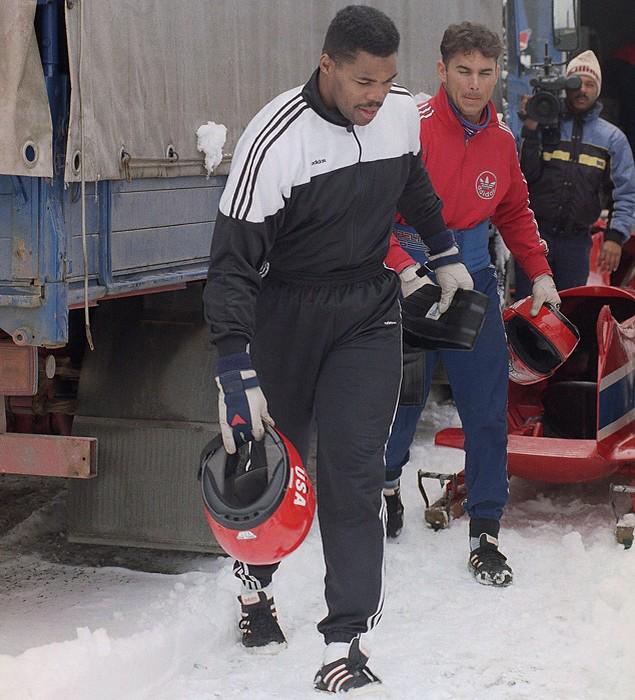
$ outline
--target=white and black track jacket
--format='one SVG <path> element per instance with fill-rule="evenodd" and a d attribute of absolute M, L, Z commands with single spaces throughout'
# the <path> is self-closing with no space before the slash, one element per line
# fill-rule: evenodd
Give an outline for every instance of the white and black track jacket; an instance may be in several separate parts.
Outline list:
<path fill-rule="evenodd" d="M 270 102 L 252 120 L 238 142 L 214 229 L 208 278 L 204 296 L 206 317 L 220 355 L 243 351 L 252 337 L 255 303 L 262 279 L 259 273 L 267 264 L 273 276 L 319 281 L 362 279 L 382 270 L 396 209 L 419 231 L 432 255 L 447 250 L 454 243 L 440 213 L 442 204 L 434 192 L 420 158 L 419 117 L 414 99 L 406 89 L 394 85 L 374 119 L 366 126 L 354 126 L 337 111 L 328 110 L 319 96 L 317 70 L 306 85 L 287 91 Z"/>

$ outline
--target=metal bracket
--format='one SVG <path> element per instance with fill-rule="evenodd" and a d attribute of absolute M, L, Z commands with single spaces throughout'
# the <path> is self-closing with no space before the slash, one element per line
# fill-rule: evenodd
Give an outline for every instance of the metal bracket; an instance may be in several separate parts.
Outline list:
<path fill-rule="evenodd" d="M 4 433 L 0 435 L 0 474 L 15 474 L 90 479 L 97 475 L 97 438 L 48 435 Z"/>
<path fill-rule="evenodd" d="M 418 470 L 417 475 L 418 488 L 426 505 L 424 517 L 426 521 L 435 531 L 448 527 L 451 519 L 459 518 L 464 512 L 463 502 L 466 495 L 463 472 L 451 474 Z M 444 492 L 441 497 L 431 504 L 423 483 L 424 478 L 437 479 L 442 487 L 444 487 Z"/>
<path fill-rule="evenodd" d="M 614 516 L 617 522 L 621 517 L 617 510 L 615 494 L 635 494 L 635 486 L 623 484 L 617 484 L 611 483 L 609 486 L 609 500 Z"/>
<path fill-rule="evenodd" d="M 12 342 L 0 342 L 0 395 L 15 396 L 32 396 L 37 392 L 38 384 L 38 353 L 36 347 L 29 345 L 17 345 Z"/>
<path fill-rule="evenodd" d="M 616 541 L 627 549 L 631 548 L 635 539 L 635 525 L 626 522 L 625 516 L 629 511 L 621 515 L 618 511 L 616 503 L 617 495 L 622 494 L 629 497 L 631 509 L 635 510 L 635 485 L 619 484 L 615 484 L 611 483 L 609 487 L 609 501 L 616 521 L 615 532 Z"/>

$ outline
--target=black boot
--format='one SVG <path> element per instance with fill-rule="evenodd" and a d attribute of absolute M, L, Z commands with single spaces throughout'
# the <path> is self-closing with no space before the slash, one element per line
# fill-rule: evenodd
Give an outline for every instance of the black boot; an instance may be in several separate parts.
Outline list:
<path fill-rule="evenodd" d="M 280 649 L 280 645 L 286 646 L 286 639 L 278 623 L 273 597 L 268 598 L 264 592 L 260 591 L 250 595 L 239 596 L 238 599 L 241 604 L 241 619 L 239 623 L 239 628 L 242 634 L 242 644 L 250 649 L 267 653 L 274 653 Z"/>
<path fill-rule="evenodd" d="M 404 522 L 404 507 L 400 495 L 400 489 L 398 485 L 391 493 L 387 493 L 384 489 L 384 497 L 387 509 L 387 515 L 386 534 L 388 538 L 397 538 L 402 530 Z"/>
<path fill-rule="evenodd" d="M 359 639 L 355 638 L 349 644 L 347 654 L 329 663 L 325 663 L 317 673 L 314 680 L 314 687 L 318 690 L 331 693 L 349 693 L 353 695 L 361 694 L 361 689 L 368 690 L 381 687 L 381 680 L 367 667 L 368 656 L 362 652 L 360 648 Z"/>
<path fill-rule="evenodd" d="M 511 568 L 506 562 L 506 557 L 498 550 L 498 538 L 483 532 L 479 538 L 477 547 L 473 548 L 470 554 L 468 566 L 476 579 L 480 584 L 502 587 L 510 585 L 513 581 L 513 573 Z"/>

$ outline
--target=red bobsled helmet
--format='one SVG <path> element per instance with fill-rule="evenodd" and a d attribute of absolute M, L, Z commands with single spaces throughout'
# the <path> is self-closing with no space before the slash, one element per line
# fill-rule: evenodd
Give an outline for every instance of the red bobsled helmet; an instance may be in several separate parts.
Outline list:
<path fill-rule="evenodd" d="M 251 564 L 271 564 L 279 561 L 297 548 L 309 533 L 315 510 L 315 497 L 313 487 L 296 449 L 284 435 L 274 428 L 266 426 L 264 440 L 247 442 L 238 448 L 236 454 L 228 454 L 223 447 L 221 435 L 215 437 L 202 451 L 200 476 L 205 516 L 216 539 L 225 552 L 239 560 Z"/>
<path fill-rule="evenodd" d="M 516 383 L 523 385 L 536 383 L 552 375 L 572 353 L 580 339 L 579 330 L 552 304 L 543 304 L 535 317 L 531 317 L 532 297 L 526 297 L 505 309 L 503 313 L 509 353 L 509 378 Z"/>

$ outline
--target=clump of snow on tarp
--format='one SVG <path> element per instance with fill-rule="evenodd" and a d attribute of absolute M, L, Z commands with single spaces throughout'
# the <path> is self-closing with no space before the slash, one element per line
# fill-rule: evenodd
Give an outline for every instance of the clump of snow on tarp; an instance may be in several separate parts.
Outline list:
<path fill-rule="evenodd" d="M 226 141 L 227 129 L 225 125 L 215 123 L 210 121 L 197 128 L 197 150 L 205 153 L 205 166 L 209 176 L 221 162 L 223 155 L 222 149 Z"/>

